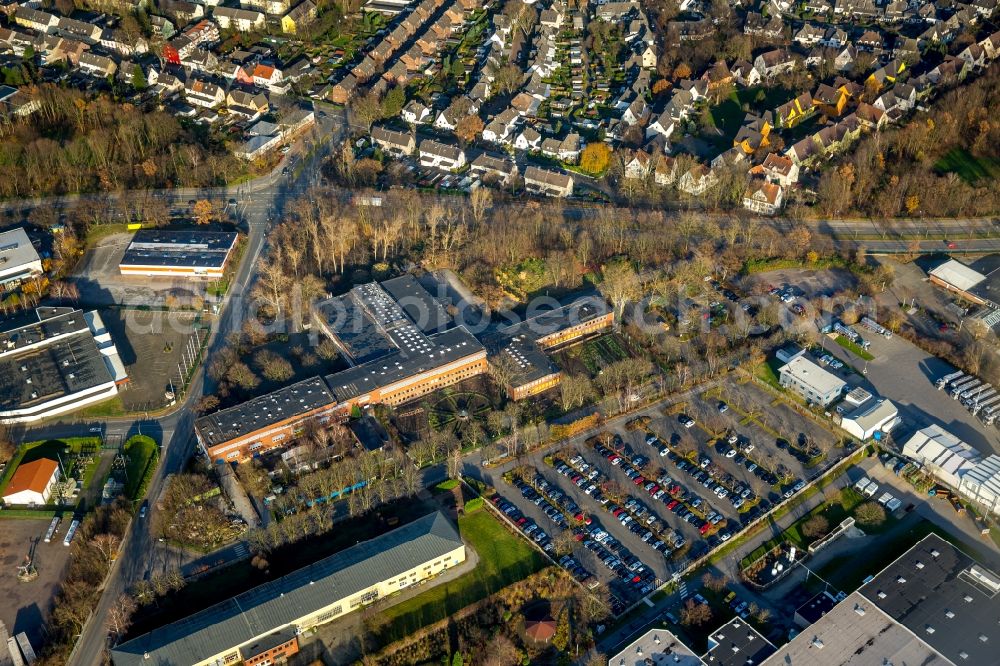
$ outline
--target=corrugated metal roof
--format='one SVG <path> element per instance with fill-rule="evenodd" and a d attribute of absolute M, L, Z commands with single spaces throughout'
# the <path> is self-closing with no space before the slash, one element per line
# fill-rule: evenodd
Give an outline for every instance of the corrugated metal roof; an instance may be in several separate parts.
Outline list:
<path fill-rule="evenodd" d="M 968 291 L 984 280 L 985 276 L 971 268 L 955 260 L 950 260 L 931 270 L 929 274 L 962 291 Z"/>
<path fill-rule="evenodd" d="M 361 543 L 273 581 L 257 587 L 188 617 L 123 643 L 111 651 L 115 666 L 148 666 L 152 664 L 190 665 L 250 642 L 275 630 L 283 628 L 337 600 L 347 598 L 450 552 L 463 544 L 458 531 L 442 513 L 435 512 L 374 539 Z"/>

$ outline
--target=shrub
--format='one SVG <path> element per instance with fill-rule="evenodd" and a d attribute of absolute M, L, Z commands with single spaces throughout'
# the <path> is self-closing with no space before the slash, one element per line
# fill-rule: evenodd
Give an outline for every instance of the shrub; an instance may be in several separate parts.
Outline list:
<path fill-rule="evenodd" d="M 484 504 L 483 498 L 479 497 L 472 499 L 465 503 L 464 508 L 466 514 L 473 512 L 482 508 Z"/>
<path fill-rule="evenodd" d="M 856 508 L 854 516 L 857 522 L 863 525 L 880 525 L 886 520 L 886 516 L 884 508 L 876 502 L 867 502 Z"/>
<path fill-rule="evenodd" d="M 829 522 L 825 517 L 818 515 L 812 517 L 803 524 L 801 530 L 803 535 L 808 537 L 817 538 L 826 534 L 829 529 Z"/>

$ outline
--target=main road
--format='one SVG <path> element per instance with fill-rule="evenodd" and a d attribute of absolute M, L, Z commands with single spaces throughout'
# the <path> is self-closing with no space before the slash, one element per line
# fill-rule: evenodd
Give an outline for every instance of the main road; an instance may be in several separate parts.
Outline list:
<path fill-rule="evenodd" d="M 321 139 L 308 146 L 303 141 L 271 174 L 239 186 L 209 190 L 184 190 L 151 193 L 163 197 L 174 206 L 187 206 L 188 198 L 210 196 L 225 200 L 235 198 L 242 203 L 248 234 L 248 247 L 221 308 L 218 322 L 211 332 L 207 345 L 206 358 L 217 352 L 230 332 L 240 330 L 250 305 L 249 293 L 253 285 L 257 260 L 266 251 L 268 231 L 287 201 L 314 184 L 322 162 L 329 153 L 331 146 L 347 127 L 344 114 L 320 112 L 318 118 Z M 106 437 L 126 437 L 139 433 L 152 435 L 161 442 L 161 462 L 149 486 L 147 497 L 158 497 L 168 475 L 181 471 L 196 445 L 193 434 L 194 411 L 191 407 L 198 399 L 214 390 L 214 382 L 205 374 L 203 363 L 192 379 L 189 390 L 172 410 L 156 418 L 140 419 L 108 419 L 101 425 Z M 106 619 L 111 606 L 120 595 L 145 576 L 156 541 L 150 529 L 152 521 L 136 517 L 133 521 L 123 541 L 120 554 L 113 566 L 98 605 L 77 642 L 69 664 L 87 666 L 102 663 L 102 655 L 107 645 Z M 55 422 L 13 433 L 24 441 L 84 434 L 93 424 Z M 43 201 L 27 201 L 13 206 L 20 209 L 42 205 Z M 67 197 L 58 199 L 58 205 L 72 204 L 81 197 Z M 298 162 L 285 173 L 284 168 L 294 155 Z M 145 196 L 149 193 L 130 193 L 129 196 Z"/>

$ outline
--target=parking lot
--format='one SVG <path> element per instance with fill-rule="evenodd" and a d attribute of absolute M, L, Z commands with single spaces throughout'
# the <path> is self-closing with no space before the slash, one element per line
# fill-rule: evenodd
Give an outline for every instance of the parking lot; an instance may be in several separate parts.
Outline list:
<path fill-rule="evenodd" d="M 81 303 L 90 306 L 122 305 L 164 307 L 179 307 L 199 304 L 206 297 L 206 289 L 212 283 L 178 278 L 148 278 L 136 276 L 121 276 L 119 269 L 119 264 L 133 235 L 129 233 L 109 235 L 86 251 L 69 280 L 79 289 Z"/>
<path fill-rule="evenodd" d="M 506 480 L 494 476 L 493 482 L 506 506 L 521 523 L 522 530 L 559 560 L 558 546 L 573 535 L 570 567 L 582 567 L 584 585 L 592 578 L 604 582 L 620 602 L 628 605 L 711 549 L 736 535 L 745 526 L 802 488 L 806 482 L 846 454 L 835 434 L 798 413 L 757 386 L 730 381 L 665 412 L 648 409 L 644 417 L 610 425 L 598 434 L 527 456 L 526 462 L 508 470 Z"/>

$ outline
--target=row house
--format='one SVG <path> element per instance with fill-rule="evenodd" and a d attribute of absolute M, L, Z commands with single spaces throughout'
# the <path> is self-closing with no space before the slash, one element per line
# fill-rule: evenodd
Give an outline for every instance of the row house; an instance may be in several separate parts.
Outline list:
<path fill-rule="evenodd" d="M 291 0 L 240 0 L 240 7 L 258 10 L 271 15 L 281 15 L 287 13 L 291 8 Z"/>
<path fill-rule="evenodd" d="M 64 17 L 61 17 L 58 22 L 54 30 L 54 33 L 92 45 L 100 43 L 103 31 L 101 27 L 88 23 Z"/>
<path fill-rule="evenodd" d="M 262 30 L 265 26 L 265 15 L 259 11 L 220 6 L 215 8 L 213 12 L 213 18 L 222 29 L 233 29 L 240 32 L 247 32 L 255 30 Z"/>
<path fill-rule="evenodd" d="M 771 40 L 779 40 L 783 35 L 785 25 L 779 15 L 774 15 L 769 18 L 765 18 L 760 14 L 756 12 L 749 12 L 744 23 L 744 34 L 765 38 Z"/>
<path fill-rule="evenodd" d="M 281 70 L 275 66 L 259 63 L 255 65 L 252 74 L 253 84 L 260 88 L 266 88 L 273 91 L 279 92 L 285 89 Z"/>
<path fill-rule="evenodd" d="M 549 170 L 534 166 L 526 166 L 523 177 L 526 189 L 530 192 L 547 195 L 548 196 L 567 197 L 572 195 L 574 184 L 573 178 L 565 173 Z"/>
<path fill-rule="evenodd" d="M 793 41 L 805 47 L 810 47 L 819 44 L 823 39 L 826 31 L 823 27 L 809 23 L 807 23 L 793 36 Z"/>
<path fill-rule="evenodd" d="M 631 150 L 626 152 L 622 162 L 623 166 L 623 177 L 627 179 L 642 180 L 646 179 L 652 171 L 655 163 L 653 157 L 644 151 L 640 150 Z"/>
<path fill-rule="evenodd" d="M 421 102 L 417 100 L 412 100 L 405 105 L 401 111 L 401 116 L 406 123 L 415 124 L 424 124 L 430 121 L 432 114 L 432 110 Z"/>
<path fill-rule="evenodd" d="M 509 142 L 521 118 L 520 114 L 514 108 L 508 108 L 496 116 L 484 129 L 482 135 L 483 139 L 495 143 L 505 143 Z"/>
<path fill-rule="evenodd" d="M 416 141 L 414 135 L 410 132 L 402 132 L 382 127 L 373 127 L 370 134 L 372 141 L 388 153 L 399 156 L 412 155 L 416 147 Z"/>
<path fill-rule="evenodd" d="M 117 63 L 110 58 L 92 53 L 88 51 L 80 55 L 78 66 L 79 70 L 86 75 L 98 78 L 108 78 L 114 75 L 117 69 Z"/>
<path fill-rule="evenodd" d="M 14 13 L 14 21 L 17 25 L 44 33 L 52 32 L 58 25 L 60 17 L 51 13 L 35 9 L 22 5 L 17 7 Z"/>
<path fill-rule="evenodd" d="M 125 57 L 149 52 L 149 44 L 146 39 L 141 37 L 133 40 L 123 36 L 119 36 L 117 32 L 106 28 L 101 34 L 100 45 L 103 50 Z"/>
<path fill-rule="evenodd" d="M 785 103 L 778 107 L 775 112 L 775 122 L 777 127 L 784 128 L 789 128 L 793 127 L 805 119 L 812 116 L 815 112 L 815 107 L 813 103 L 813 97 L 808 91 Z"/>
<path fill-rule="evenodd" d="M 678 189 L 692 196 L 699 196 L 707 191 L 711 187 L 716 184 L 718 179 L 715 173 L 707 166 L 703 164 L 698 164 L 693 166 L 681 176 L 678 182 Z"/>
<path fill-rule="evenodd" d="M 431 139 L 423 139 L 419 145 L 419 157 L 421 166 L 436 168 L 444 170 L 452 170 L 462 168 L 466 163 L 466 157 L 464 151 L 456 145 L 448 144 Z"/>
<path fill-rule="evenodd" d="M 254 93 L 236 88 L 230 90 L 227 94 L 225 102 L 228 110 L 233 114 L 239 115 L 253 121 L 270 110 L 270 105 L 266 96 L 262 93 Z"/>
<path fill-rule="evenodd" d="M 212 46 L 220 42 L 221 36 L 217 25 L 212 21 L 204 19 L 183 31 L 183 35 L 197 46 Z"/>
<path fill-rule="evenodd" d="M 676 159 L 664 153 L 660 153 L 657 158 L 654 168 L 654 181 L 657 185 L 664 186 L 672 185 L 676 181 L 677 173 Z"/>
<path fill-rule="evenodd" d="M 471 162 L 470 167 L 471 172 L 479 175 L 481 179 L 495 181 L 500 184 L 505 185 L 509 184 L 513 178 L 517 173 L 517 167 L 511 159 L 505 156 L 492 154 L 484 152 Z"/>
<path fill-rule="evenodd" d="M 219 64 L 218 58 L 210 51 L 200 48 L 195 48 L 188 53 L 185 57 L 181 58 L 180 64 L 185 67 L 195 71 L 203 72 L 207 74 L 213 73 L 217 71 Z"/>
<path fill-rule="evenodd" d="M 189 103 L 206 108 L 214 108 L 222 104 L 226 98 L 225 92 L 220 86 L 210 82 L 191 77 L 184 84 L 184 92 L 185 98 Z"/>

